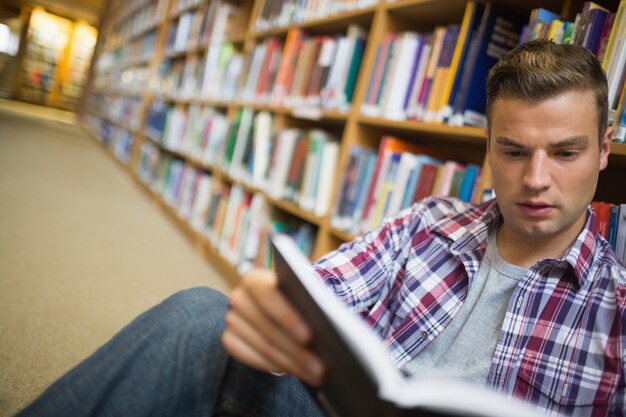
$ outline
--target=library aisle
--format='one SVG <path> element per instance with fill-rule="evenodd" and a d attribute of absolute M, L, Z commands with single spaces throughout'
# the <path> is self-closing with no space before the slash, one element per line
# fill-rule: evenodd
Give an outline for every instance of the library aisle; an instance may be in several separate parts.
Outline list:
<path fill-rule="evenodd" d="M 71 113 L 42 109 L 44 118 L 26 114 L 33 107 L 0 100 L 0 417 L 12 415 L 54 380 L 109 339 L 114 333 L 140 313 L 180 289 L 204 285 L 228 291 L 226 281 L 201 258 L 195 254 L 192 245 L 159 209 L 155 208 L 151 199 L 95 140 L 71 122 Z"/>

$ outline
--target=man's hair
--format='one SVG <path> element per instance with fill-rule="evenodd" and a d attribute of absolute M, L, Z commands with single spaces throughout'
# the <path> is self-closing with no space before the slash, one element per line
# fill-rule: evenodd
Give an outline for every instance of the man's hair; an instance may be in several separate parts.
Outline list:
<path fill-rule="evenodd" d="M 490 71 L 487 79 L 486 96 L 486 112 L 487 118 L 490 122 L 490 114 L 494 101 L 498 98 L 516 98 L 536 102 L 544 100 L 572 90 L 592 91 L 595 99 L 597 117 L 599 128 L 599 143 L 601 144 L 607 128 L 608 114 L 608 96 L 607 77 L 595 55 L 585 48 L 577 45 L 562 45 L 546 40 L 538 40 L 523 44 L 514 49 L 501 58 Z"/>

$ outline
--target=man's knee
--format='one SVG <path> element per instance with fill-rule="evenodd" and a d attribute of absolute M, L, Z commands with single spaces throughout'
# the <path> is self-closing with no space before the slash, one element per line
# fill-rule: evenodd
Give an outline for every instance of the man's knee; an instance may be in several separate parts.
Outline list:
<path fill-rule="evenodd" d="M 198 287 L 181 291 L 164 300 L 158 307 L 161 318 L 166 321 L 165 325 L 179 334 L 192 334 L 198 337 L 207 337 L 214 341 L 220 338 L 224 327 L 224 317 L 228 308 L 228 298 L 223 294 L 207 287 Z"/>

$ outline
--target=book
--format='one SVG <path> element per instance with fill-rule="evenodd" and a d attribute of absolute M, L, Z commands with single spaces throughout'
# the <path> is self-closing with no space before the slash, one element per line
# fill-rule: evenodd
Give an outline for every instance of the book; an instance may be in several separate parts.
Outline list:
<path fill-rule="evenodd" d="M 491 3 L 486 4 L 476 36 L 472 39 L 460 86 L 454 101 L 453 114 L 448 123 L 454 125 L 471 125 L 481 127 L 486 127 L 485 107 L 486 103 L 486 80 L 488 72 L 495 63 L 517 43 L 525 20 L 524 16 L 517 11 L 513 11 L 505 7 L 498 6 Z"/>
<path fill-rule="evenodd" d="M 619 212 L 617 222 L 616 242 L 615 251 L 617 256 L 621 259 L 622 263 L 626 265 L 626 204 L 619 204 Z"/>
<path fill-rule="evenodd" d="M 426 103 L 426 108 L 422 120 L 428 122 L 436 121 L 440 110 L 448 80 L 456 72 L 456 68 L 452 68 L 452 63 L 461 27 L 457 24 L 451 24 L 446 27 L 439 57 L 433 78 L 431 88 Z"/>
<path fill-rule="evenodd" d="M 407 377 L 394 366 L 382 341 L 365 322 L 343 305 L 322 282 L 311 267 L 310 262 L 290 237 L 282 234 L 273 234 L 271 239 L 279 289 L 297 309 L 312 330 L 313 336 L 312 348 L 324 363 L 327 371 L 322 385 L 318 388 L 309 387 L 312 396 L 329 416 L 338 417 L 358 416 L 363 417 L 411 416 L 446 417 L 459 416 L 490 417 L 536 417 L 542 415 L 520 400 L 507 397 L 488 388 L 456 379 Z"/>

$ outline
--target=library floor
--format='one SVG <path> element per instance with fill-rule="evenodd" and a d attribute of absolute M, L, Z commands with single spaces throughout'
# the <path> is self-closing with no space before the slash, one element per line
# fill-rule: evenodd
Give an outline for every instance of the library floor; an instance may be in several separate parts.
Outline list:
<path fill-rule="evenodd" d="M 193 252 L 193 246 L 99 143 L 74 124 L 71 113 L 0 100 L 0 417 L 10 416 L 35 397 L 50 383 L 92 352 L 137 315 L 178 290 L 195 286 L 207 285 L 227 292 L 229 287 L 219 273 Z"/>

